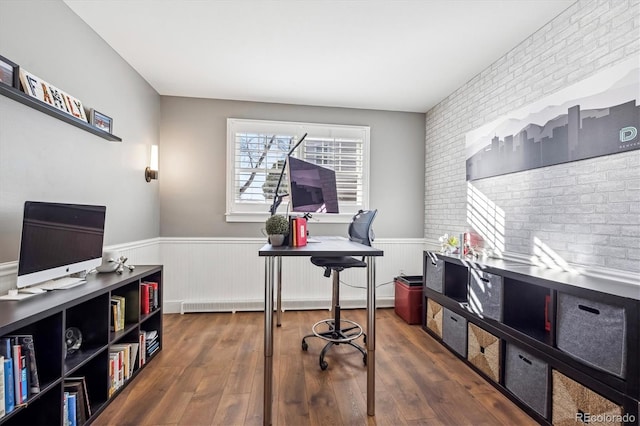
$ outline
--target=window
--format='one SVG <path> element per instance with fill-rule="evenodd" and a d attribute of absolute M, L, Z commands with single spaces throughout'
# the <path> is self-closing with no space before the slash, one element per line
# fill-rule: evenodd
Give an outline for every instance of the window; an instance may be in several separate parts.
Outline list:
<path fill-rule="evenodd" d="M 306 132 L 306 139 L 290 154 L 294 157 L 332 169 L 336 172 L 340 214 L 313 214 L 322 222 L 349 222 L 354 214 L 360 209 L 368 209 L 368 199 L 369 127 L 363 126 L 329 125 L 322 124 L 266 121 L 237 119 L 228 119 L 227 132 L 227 221 L 261 222 L 267 217 L 282 168 L 288 152 L 295 146 Z M 288 192 L 288 180 L 285 172 L 278 193 L 283 194 Z M 285 214 L 287 199 L 285 199 L 277 212 Z"/>

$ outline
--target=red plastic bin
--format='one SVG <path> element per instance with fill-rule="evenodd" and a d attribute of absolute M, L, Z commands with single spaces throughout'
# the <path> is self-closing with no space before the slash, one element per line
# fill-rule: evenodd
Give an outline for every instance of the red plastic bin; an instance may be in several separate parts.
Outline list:
<path fill-rule="evenodd" d="M 400 276 L 395 278 L 395 313 L 410 325 L 422 323 L 423 276 Z"/>

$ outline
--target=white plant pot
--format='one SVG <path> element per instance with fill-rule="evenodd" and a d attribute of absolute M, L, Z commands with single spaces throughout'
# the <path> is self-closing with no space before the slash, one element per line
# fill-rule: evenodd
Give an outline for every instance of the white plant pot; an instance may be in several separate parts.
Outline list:
<path fill-rule="evenodd" d="M 269 240 L 271 245 L 274 246 L 282 246 L 285 236 L 281 234 L 272 234 L 274 235 L 269 235 Z"/>

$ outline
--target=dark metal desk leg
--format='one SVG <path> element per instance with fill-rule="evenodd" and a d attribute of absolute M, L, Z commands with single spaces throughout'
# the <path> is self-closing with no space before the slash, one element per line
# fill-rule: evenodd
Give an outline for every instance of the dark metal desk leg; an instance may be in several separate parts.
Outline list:
<path fill-rule="evenodd" d="M 367 260 L 367 331 L 366 329 L 367 337 L 367 411 L 368 416 L 375 416 L 375 319 L 376 301 L 375 266 L 375 257 L 369 256 Z"/>
<path fill-rule="evenodd" d="M 273 388 L 273 318 L 274 262 L 274 257 L 269 256 L 265 258 L 265 306 L 264 353 L 264 374 L 263 425 L 268 426 L 272 424 Z"/>
<path fill-rule="evenodd" d="M 276 314 L 277 322 L 276 324 L 279 328 L 281 325 L 282 301 L 281 289 L 282 285 L 282 257 L 278 256 L 276 260 L 277 262 L 277 293 Z"/>

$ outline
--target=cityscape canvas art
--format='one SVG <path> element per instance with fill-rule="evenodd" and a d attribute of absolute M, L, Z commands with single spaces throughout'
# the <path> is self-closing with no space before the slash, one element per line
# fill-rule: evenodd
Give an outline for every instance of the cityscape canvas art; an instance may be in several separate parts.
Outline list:
<path fill-rule="evenodd" d="M 508 114 L 466 134 L 466 180 L 473 180 L 568 162 L 633 150 L 640 148 L 640 139 L 638 132 L 640 125 L 640 66 L 637 61 L 631 60 L 619 64 L 521 109 Z"/>

